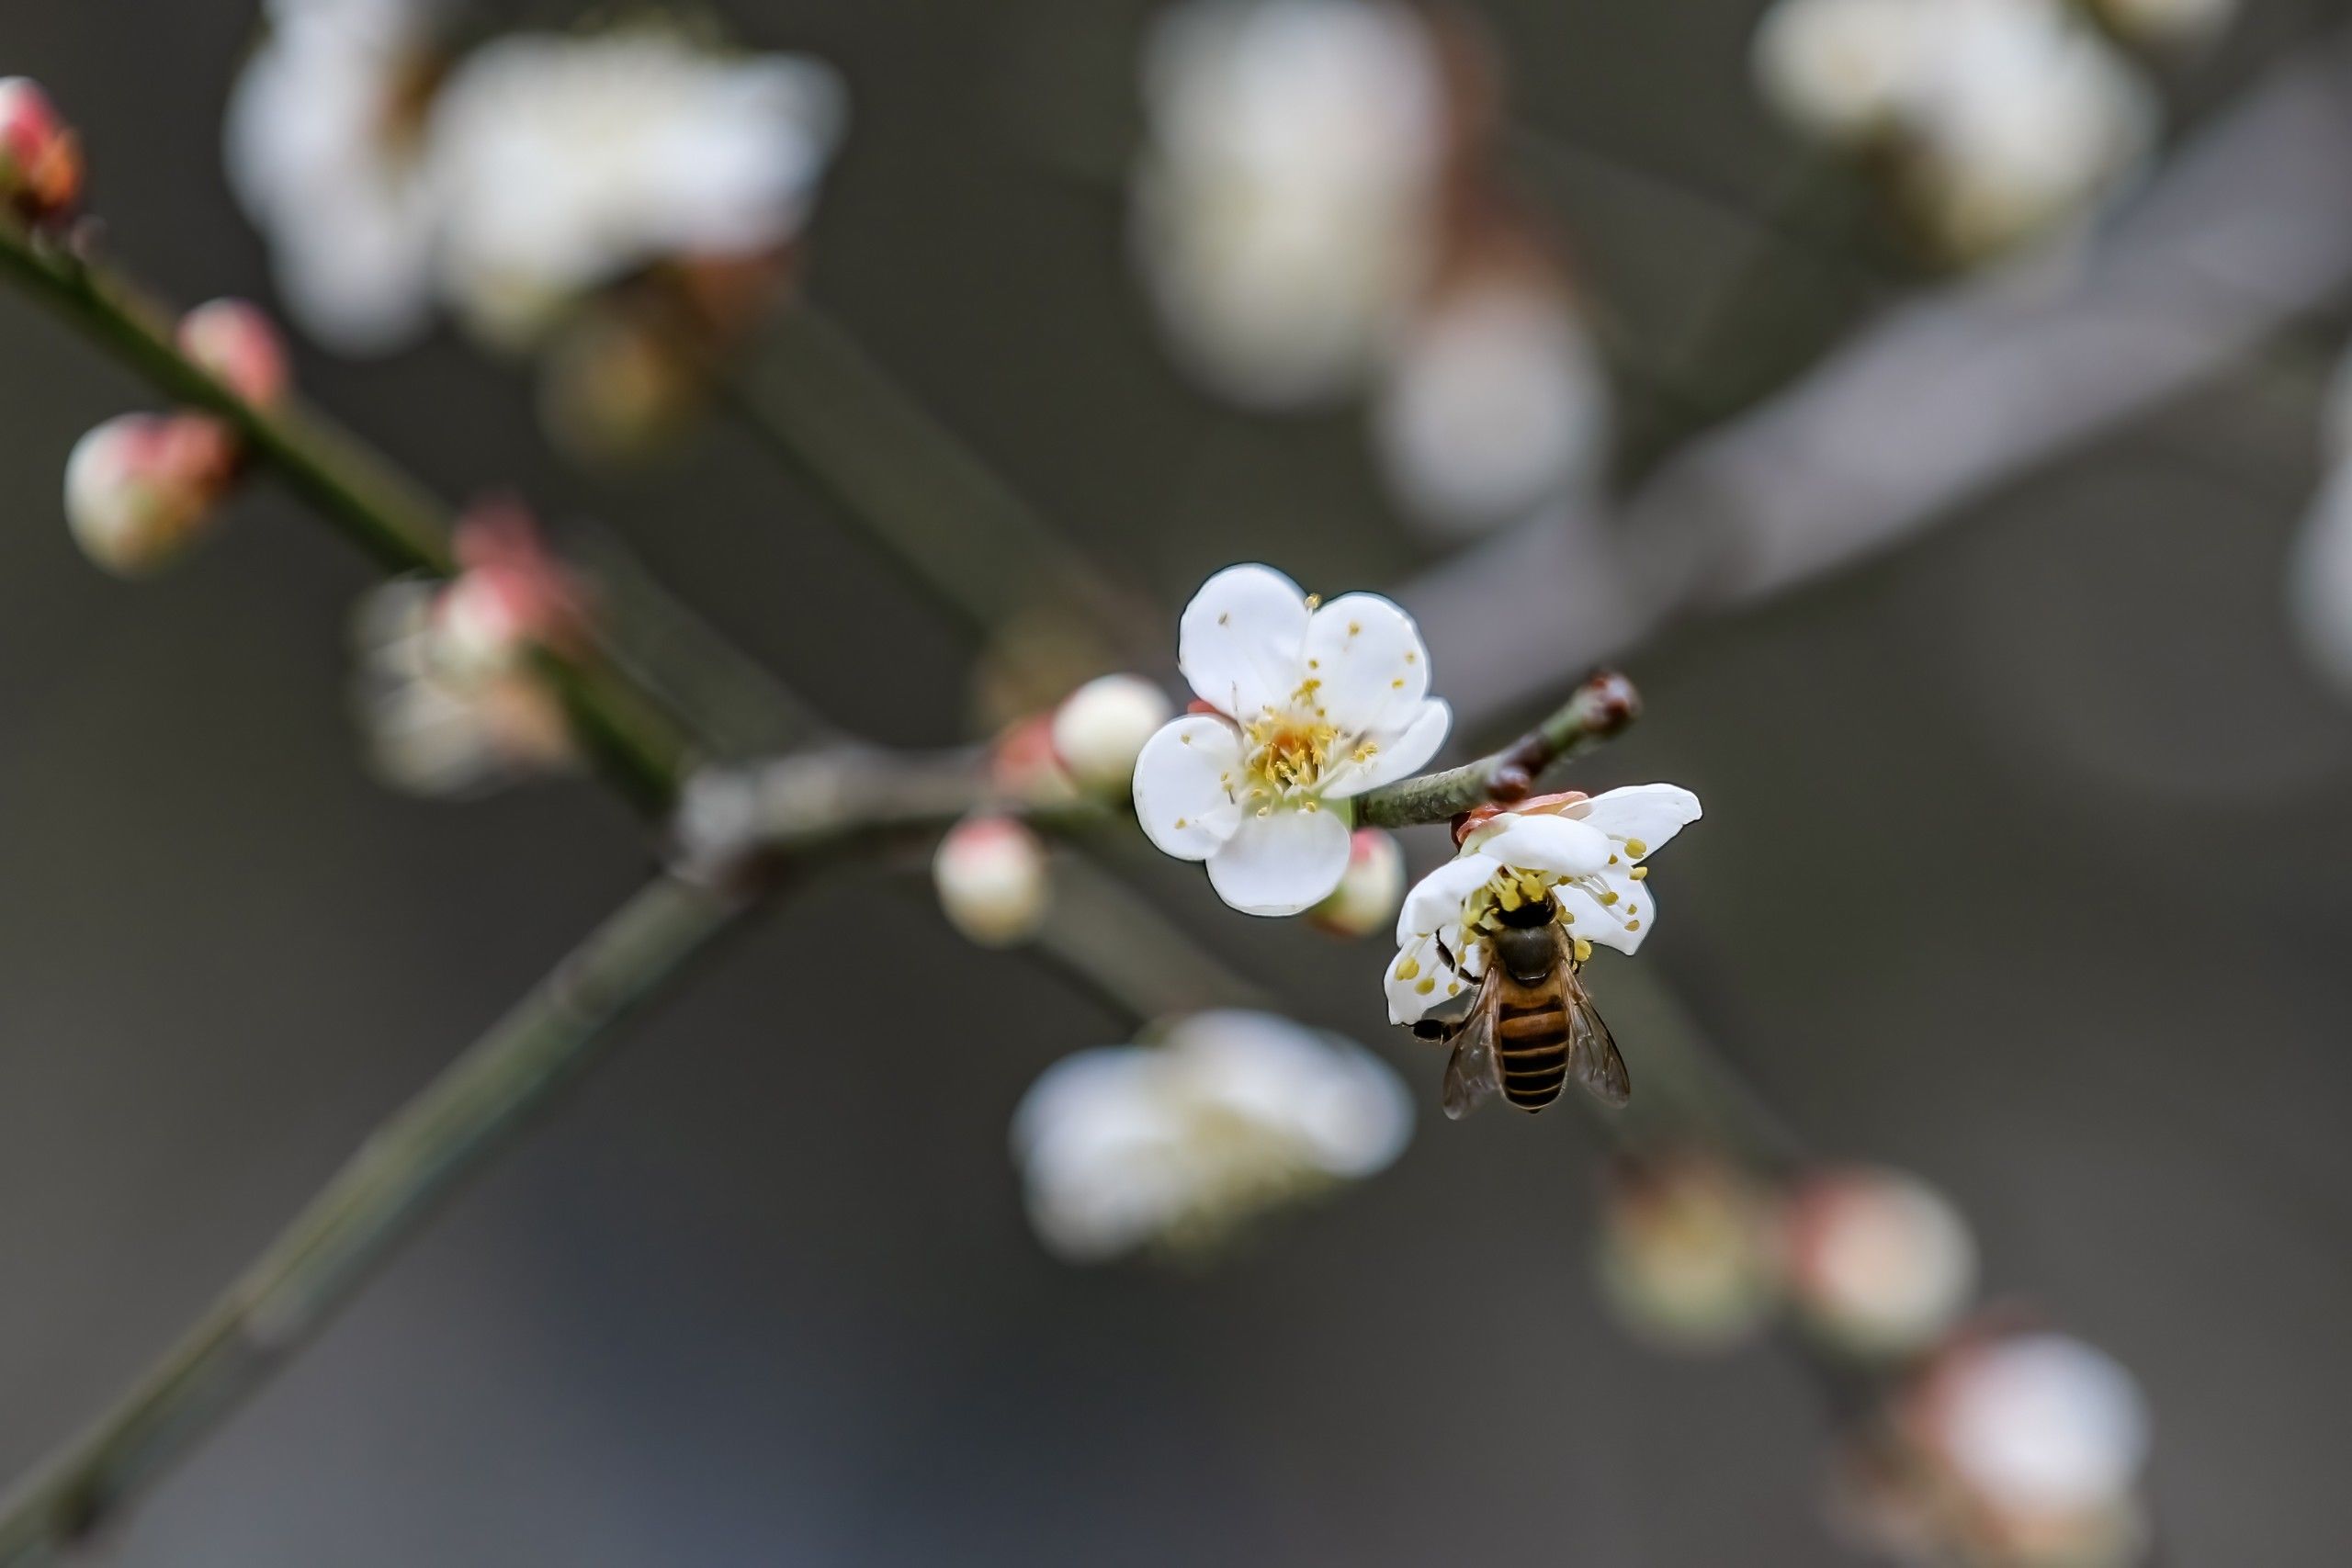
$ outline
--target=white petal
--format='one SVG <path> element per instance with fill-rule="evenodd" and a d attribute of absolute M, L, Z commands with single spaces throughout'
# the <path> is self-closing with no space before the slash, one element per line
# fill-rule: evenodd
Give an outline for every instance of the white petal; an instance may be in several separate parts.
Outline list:
<path fill-rule="evenodd" d="M 1231 567 L 1209 578 L 1186 608 L 1180 622 L 1180 667 L 1198 696 L 1229 715 L 1247 719 L 1271 707 L 1286 705 L 1304 677 L 1303 650 L 1309 616 L 1303 592 L 1287 578 L 1265 566 L 1251 564 Z"/>
<path fill-rule="evenodd" d="M 1361 592 L 1341 596 L 1314 612 L 1305 637 L 1306 678 L 1320 682 L 1315 699 L 1320 716 L 1351 736 L 1399 726 L 1383 722 L 1388 714 L 1405 715 L 1428 694 L 1430 661 L 1416 624 L 1390 600 Z"/>
<path fill-rule="evenodd" d="M 1234 834 L 1241 814 L 1222 780 L 1238 773 L 1240 765 L 1239 735 L 1228 722 L 1207 715 L 1189 715 L 1171 721 L 1151 737 L 1137 758 L 1134 780 L 1134 802 L 1139 824 L 1154 844 L 1170 856 L 1194 861 L 1206 860 Z"/>
<path fill-rule="evenodd" d="M 1423 768 L 1443 744 L 1451 725 L 1451 710 L 1442 699 L 1425 698 L 1411 712 L 1409 717 L 1395 734 L 1374 738 L 1379 750 L 1360 768 L 1349 763 L 1332 772 L 1324 793 L 1332 798 L 1348 798 L 1378 785 L 1408 777 Z"/>
<path fill-rule="evenodd" d="M 1384 989 L 1387 998 L 1391 1023 L 1402 1025 L 1415 1023 L 1431 1010 L 1458 996 L 1465 982 L 1444 960 L 1434 939 L 1423 936 L 1405 944 L 1384 974 Z"/>
<path fill-rule="evenodd" d="M 1330 895 L 1343 876 L 1350 855 L 1350 829 L 1335 812 L 1276 807 L 1261 815 L 1245 815 L 1233 837 L 1208 857 L 1207 868 L 1212 885 L 1227 904 L 1245 913 L 1279 917 L 1299 913 Z"/>
<path fill-rule="evenodd" d="M 1599 872 L 1606 866 L 1614 850 L 1608 837 L 1589 825 L 1555 816 L 1532 815 L 1521 817 L 1481 844 L 1482 853 L 1505 865 L 1575 877 Z"/>
<path fill-rule="evenodd" d="M 1397 940 L 1401 947 L 1416 937 L 1449 932 L 1459 923 L 1464 900 L 1500 869 L 1500 863 L 1480 852 L 1464 853 L 1433 870 L 1408 893 L 1398 917 Z"/>
<path fill-rule="evenodd" d="M 1584 886 L 1565 884 L 1555 889 L 1555 897 L 1567 918 L 1567 931 L 1573 936 L 1630 954 L 1635 953 L 1654 925 L 1657 913 L 1655 899 L 1646 882 L 1634 882 L 1625 877 L 1589 878 L 1587 886 L 1600 886 L 1619 895 L 1616 903 L 1604 905 Z"/>
<path fill-rule="evenodd" d="M 1666 783 L 1621 787 L 1566 808 L 1560 815 L 1588 823 L 1611 838 L 1642 841 L 1645 854 L 1654 851 L 1702 815 L 1697 796 L 1689 790 Z"/>

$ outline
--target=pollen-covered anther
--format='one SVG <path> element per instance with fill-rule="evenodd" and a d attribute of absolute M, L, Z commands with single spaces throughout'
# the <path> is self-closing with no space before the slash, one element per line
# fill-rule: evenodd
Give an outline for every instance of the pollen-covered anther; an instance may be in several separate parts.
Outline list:
<path fill-rule="evenodd" d="M 1645 856 L 1648 852 L 1648 847 L 1645 841 L 1639 839 L 1629 838 L 1623 841 L 1626 852 L 1636 859 Z"/>
<path fill-rule="evenodd" d="M 1605 889 L 1597 896 L 1598 902 L 1605 907 L 1612 906 L 1620 900 L 1620 896 L 1614 889 Z"/>
<path fill-rule="evenodd" d="M 1632 879 L 1637 881 L 1645 879 L 1648 874 L 1649 868 L 1645 866 L 1636 866 L 1630 871 L 1629 874 Z"/>

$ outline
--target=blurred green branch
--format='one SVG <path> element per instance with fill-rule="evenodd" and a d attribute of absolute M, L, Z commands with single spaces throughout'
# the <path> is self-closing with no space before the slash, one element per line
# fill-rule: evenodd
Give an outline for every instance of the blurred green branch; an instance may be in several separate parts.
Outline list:
<path fill-rule="evenodd" d="M 216 1420 L 300 1347 L 361 1284 L 370 1269 L 424 1221 L 434 1203 L 472 1173 L 592 1060 L 616 1023 L 641 1006 L 752 906 L 745 893 L 667 874 L 646 886 L 573 951 L 503 1020 L 373 1134 L 282 1235 L 120 1404 L 0 1504 L 0 1565 L 46 1562 L 101 1524 L 140 1485 L 205 1435 Z"/>
<path fill-rule="evenodd" d="M 178 403 L 212 414 L 234 429 L 248 451 L 277 474 L 293 491 L 389 571 L 447 578 L 454 573 L 446 503 L 374 450 L 296 400 L 267 410 L 250 404 L 180 352 L 175 317 L 113 271 L 91 260 L 78 242 L 35 233 L 0 216 L 0 273 Z M 691 745 L 657 697 L 605 660 L 543 654 L 544 674 L 564 704 L 582 746 L 611 783 L 642 810 L 658 813 L 669 805 L 689 764 Z"/>

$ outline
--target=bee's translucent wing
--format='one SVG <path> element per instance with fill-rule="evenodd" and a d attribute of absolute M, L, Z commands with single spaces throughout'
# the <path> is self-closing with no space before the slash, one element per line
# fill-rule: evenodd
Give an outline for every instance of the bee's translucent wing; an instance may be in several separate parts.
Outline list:
<path fill-rule="evenodd" d="M 1453 1048 L 1444 1077 L 1442 1102 L 1447 1118 L 1457 1121 L 1499 1093 L 1501 1085 L 1493 1045 L 1493 1015 L 1482 998 L 1453 1038 Z"/>
<path fill-rule="evenodd" d="M 1570 1021 L 1570 1070 L 1594 1098 L 1613 1108 L 1624 1106 L 1631 1095 L 1630 1077 L 1610 1030 L 1581 987 L 1572 982 L 1566 987 Z"/>

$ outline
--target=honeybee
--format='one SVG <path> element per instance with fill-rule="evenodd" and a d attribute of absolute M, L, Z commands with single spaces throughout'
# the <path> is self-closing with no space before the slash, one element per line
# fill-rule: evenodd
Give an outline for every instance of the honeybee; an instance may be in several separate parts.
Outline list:
<path fill-rule="evenodd" d="M 1500 926 L 1489 934 L 1484 979 L 1453 1016 L 1430 1015 L 1414 1025 L 1416 1034 L 1452 1046 L 1443 1082 L 1442 1105 L 1448 1118 L 1458 1120 L 1497 1094 L 1521 1110 L 1533 1112 L 1552 1104 L 1571 1075 L 1600 1101 L 1613 1108 L 1624 1105 L 1632 1093 L 1627 1070 L 1611 1033 L 1578 979 L 1575 947 L 1547 898 L 1500 913 Z"/>

